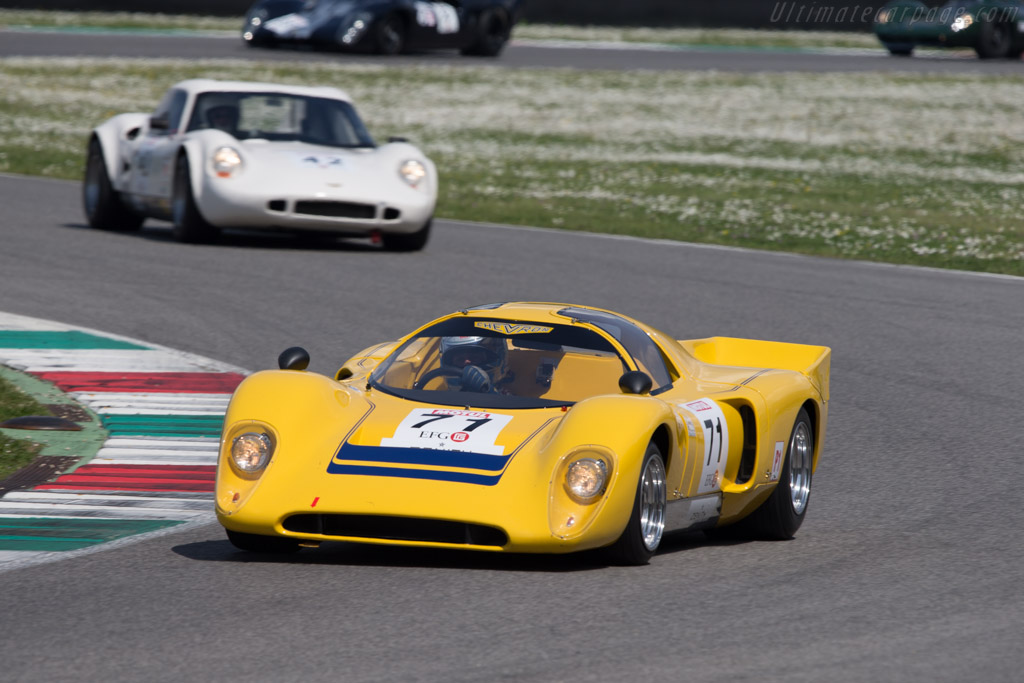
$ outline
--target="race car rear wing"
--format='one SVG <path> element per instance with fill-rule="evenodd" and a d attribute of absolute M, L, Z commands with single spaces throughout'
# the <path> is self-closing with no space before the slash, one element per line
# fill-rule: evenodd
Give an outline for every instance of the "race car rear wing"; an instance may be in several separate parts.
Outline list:
<path fill-rule="evenodd" d="M 724 337 L 712 337 L 698 340 L 678 340 L 684 349 L 701 362 L 722 366 L 782 369 L 796 371 L 805 375 L 819 392 L 825 402 L 829 400 L 829 380 L 831 351 L 830 347 Z"/>

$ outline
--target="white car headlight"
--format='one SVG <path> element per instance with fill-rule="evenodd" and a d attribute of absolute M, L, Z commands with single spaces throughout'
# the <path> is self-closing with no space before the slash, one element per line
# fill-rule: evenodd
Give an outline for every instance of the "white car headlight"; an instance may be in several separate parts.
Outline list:
<path fill-rule="evenodd" d="M 570 464 L 566 472 L 566 487 L 570 494 L 582 501 L 587 502 L 595 498 L 603 492 L 607 476 L 607 467 L 603 461 L 592 458 L 581 458 Z"/>
<path fill-rule="evenodd" d="M 242 161 L 238 151 L 231 147 L 224 146 L 217 149 L 214 153 L 212 159 L 214 172 L 220 177 L 229 177 L 241 166 Z"/>
<path fill-rule="evenodd" d="M 952 23 L 951 27 L 954 32 L 958 32 L 966 29 L 973 25 L 974 21 L 974 17 L 970 14 L 965 14 L 958 17 L 956 17 Z"/>
<path fill-rule="evenodd" d="M 232 443 L 231 450 L 231 457 L 234 464 L 239 470 L 245 473 L 252 474 L 259 472 L 267 466 L 273 453 L 273 444 L 269 436 L 264 433 L 247 432 L 235 438 Z"/>
<path fill-rule="evenodd" d="M 416 188 L 423 180 L 426 176 L 427 172 L 424 164 L 417 160 L 407 160 L 401 166 L 399 170 L 400 175 L 411 187 Z"/>

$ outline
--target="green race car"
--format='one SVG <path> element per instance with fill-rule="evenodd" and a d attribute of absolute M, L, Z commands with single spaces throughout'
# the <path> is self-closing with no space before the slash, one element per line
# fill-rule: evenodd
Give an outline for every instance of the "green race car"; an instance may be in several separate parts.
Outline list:
<path fill-rule="evenodd" d="M 917 0 L 893 0 L 878 12 L 874 25 L 876 35 L 893 56 L 911 56 L 916 46 L 949 47 L 972 47 L 983 60 L 1000 58 L 1019 59 L 1024 51 L 1024 0 L 953 0 L 937 7 L 931 7 Z"/>

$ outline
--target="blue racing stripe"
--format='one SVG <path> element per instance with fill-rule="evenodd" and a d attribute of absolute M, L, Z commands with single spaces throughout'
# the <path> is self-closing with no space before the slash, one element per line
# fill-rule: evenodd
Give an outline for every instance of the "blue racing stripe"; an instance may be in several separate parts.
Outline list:
<path fill-rule="evenodd" d="M 368 466 L 354 465 L 344 465 L 333 462 L 328 467 L 327 472 L 333 474 L 341 474 L 390 477 L 445 481 L 491 486 L 497 484 L 502 475 L 500 474 L 492 476 L 458 472 Z"/>
<path fill-rule="evenodd" d="M 355 445 L 344 443 L 334 458 L 331 466 L 338 465 L 342 461 L 354 461 L 451 467 L 497 472 L 503 470 L 511 455 L 494 455 L 470 452 L 448 451 L 418 448 L 384 447 Z M 329 467 L 328 472 L 334 473 Z"/>

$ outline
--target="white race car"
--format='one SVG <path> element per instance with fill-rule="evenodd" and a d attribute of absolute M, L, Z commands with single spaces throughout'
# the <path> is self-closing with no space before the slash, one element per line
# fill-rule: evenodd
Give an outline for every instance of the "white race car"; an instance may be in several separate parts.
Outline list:
<path fill-rule="evenodd" d="M 370 237 L 390 250 L 409 251 L 422 249 L 428 239 L 439 185 L 435 165 L 420 150 L 399 137 L 377 147 L 345 92 L 329 87 L 306 87 L 208 80 L 186 80 L 171 87 L 152 114 L 132 113 L 115 116 L 93 130 L 89 143 L 82 202 L 91 227 L 112 230 L 137 230 L 147 217 L 173 221 L 176 239 L 186 242 L 207 242 L 216 238 L 221 227 L 324 232 Z"/>

